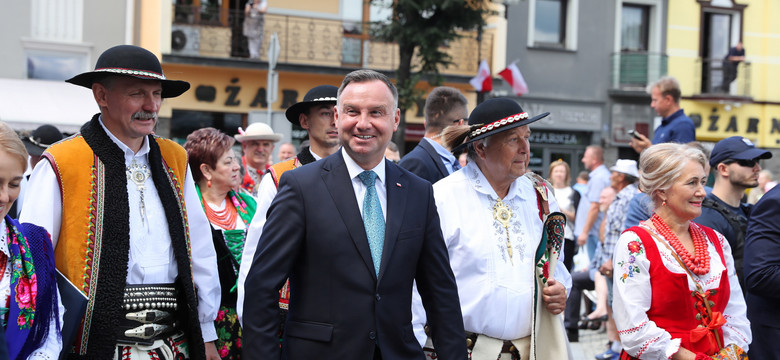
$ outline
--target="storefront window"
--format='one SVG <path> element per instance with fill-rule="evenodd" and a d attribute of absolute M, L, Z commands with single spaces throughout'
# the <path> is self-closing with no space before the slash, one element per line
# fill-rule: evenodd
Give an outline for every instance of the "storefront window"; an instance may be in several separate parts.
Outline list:
<path fill-rule="evenodd" d="M 196 130 L 207 127 L 212 127 L 221 131 L 230 136 L 232 136 L 238 133 L 238 127 L 243 126 L 243 115 L 236 113 L 204 112 L 205 111 L 173 110 L 170 125 L 170 138 L 175 141 L 181 144 L 185 142 L 188 135 Z"/>

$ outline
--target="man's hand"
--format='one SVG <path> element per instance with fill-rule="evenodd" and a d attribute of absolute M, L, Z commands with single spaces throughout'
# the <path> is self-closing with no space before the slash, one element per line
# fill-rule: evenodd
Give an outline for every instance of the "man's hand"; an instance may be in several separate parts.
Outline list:
<path fill-rule="evenodd" d="M 566 291 L 565 287 L 554 279 L 550 278 L 543 290 L 542 295 L 542 299 L 545 304 L 548 311 L 554 315 L 560 314 L 565 310 L 566 302 Z"/>
<path fill-rule="evenodd" d="M 583 246 L 587 244 L 588 236 L 588 232 L 583 231 L 578 237 L 577 239 L 577 243 L 579 246 Z"/>
<path fill-rule="evenodd" d="M 613 269 L 612 259 L 609 259 L 603 263 L 599 269 L 599 272 L 603 275 L 607 277 L 612 277 Z"/>
<path fill-rule="evenodd" d="M 641 139 L 634 138 L 633 136 L 630 145 L 637 153 L 641 153 L 644 150 L 652 145 L 652 143 L 647 137 L 642 134 L 638 133 L 635 134 Z"/>
<path fill-rule="evenodd" d="M 204 344 L 205 346 L 206 360 L 221 360 L 221 358 L 218 352 L 214 341 L 210 342 L 205 342 Z"/>

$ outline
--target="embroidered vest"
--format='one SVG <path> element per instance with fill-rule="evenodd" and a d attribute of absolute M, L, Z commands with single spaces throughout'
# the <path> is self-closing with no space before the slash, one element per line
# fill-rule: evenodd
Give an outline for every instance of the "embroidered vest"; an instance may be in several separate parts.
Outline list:
<path fill-rule="evenodd" d="M 115 248 L 129 245 L 114 246 L 116 236 L 129 241 L 129 233 L 111 228 L 123 229 L 109 220 L 118 213 L 126 216 L 127 210 L 120 211 L 111 199 L 123 199 L 127 207 L 124 185 L 118 190 L 118 182 L 110 182 L 108 169 L 122 166 L 121 152 L 117 147 L 109 157 L 114 163 L 104 163 L 98 153 L 115 146 L 100 128 L 96 116 L 80 133 L 50 147 L 44 154 L 57 176 L 62 202 L 62 222 L 55 254 L 55 259 L 66 259 L 57 261 L 57 267 L 88 299 L 80 333 L 76 338 L 74 352 L 86 358 L 101 358 L 115 346 L 115 335 L 109 331 L 117 316 L 121 316 L 121 296 L 126 280 L 126 265 L 122 276 L 122 268 L 109 265 L 112 261 L 127 259 L 127 254 Z M 162 172 L 154 181 L 169 220 L 169 232 L 180 233 L 182 228 L 185 233 L 171 238 L 181 282 L 185 289 L 186 306 L 193 313 L 188 316 L 189 337 L 191 351 L 197 354 L 202 347 L 202 339 L 197 318 L 197 300 L 192 279 L 192 262 L 189 231 L 183 197 L 182 183 L 187 171 L 187 152 L 173 141 L 150 135 L 147 140 L 154 139 L 149 156 L 150 163 L 155 162 L 154 157 L 161 156 Z M 102 150 L 93 150 L 85 137 L 87 132 L 97 140 Z M 165 201 L 164 196 L 173 196 L 174 201 Z M 160 192 L 160 186 L 168 187 L 168 191 Z M 177 219 L 183 223 L 170 223 L 171 219 Z M 97 290 L 99 282 L 107 287 Z M 179 213 L 172 218 L 170 211 Z M 113 179 L 124 184 L 123 179 Z M 101 257 L 106 262 L 101 266 Z"/>

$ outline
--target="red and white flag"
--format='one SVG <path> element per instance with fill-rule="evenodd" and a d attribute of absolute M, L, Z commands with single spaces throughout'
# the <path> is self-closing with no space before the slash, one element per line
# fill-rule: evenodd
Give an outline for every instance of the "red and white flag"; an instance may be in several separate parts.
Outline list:
<path fill-rule="evenodd" d="M 492 90 L 492 78 L 487 61 L 483 59 L 480 64 L 477 75 L 470 80 L 470 84 L 479 92 L 488 92 Z"/>
<path fill-rule="evenodd" d="M 514 91 L 518 96 L 521 96 L 529 91 L 528 87 L 522 75 L 515 62 L 513 62 L 505 69 L 498 73 L 502 77 L 510 84 Z"/>

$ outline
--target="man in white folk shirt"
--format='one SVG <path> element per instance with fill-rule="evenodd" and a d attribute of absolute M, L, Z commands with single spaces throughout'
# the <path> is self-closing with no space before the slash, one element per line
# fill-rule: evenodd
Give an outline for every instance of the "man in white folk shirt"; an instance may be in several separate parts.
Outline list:
<path fill-rule="evenodd" d="M 79 133 L 50 147 L 32 174 L 27 202 L 20 219 L 44 227 L 51 234 L 58 269 L 89 300 L 69 358 L 86 359 L 220 359 L 213 342 L 217 337 L 214 323 L 220 301 L 220 288 L 209 225 L 195 189 L 185 150 L 175 142 L 153 135 L 162 99 L 181 95 L 190 88 L 188 82 L 165 79 L 157 56 L 142 48 L 126 44 L 107 49 L 97 61 L 95 71 L 83 73 L 67 81 L 91 89 L 101 112 L 84 125 Z"/>
<path fill-rule="evenodd" d="M 468 125 L 452 126 L 444 135 L 448 148 L 467 149 L 469 161 L 467 166 L 436 183 L 434 187 L 434 195 L 452 268 L 456 278 L 468 344 L 473 360 L 518 359 L 567 359 L 569 355 L 562 317 L 571 278 L 564 265 L 561 252 L 562 230 L 558 249 L 546 265 L 538 256 L 543 232 L 543 218 L 557 216 L 558 207 L 549 184 L 526 170 L 530 154 L 528 124 L 545 117 L 548 113 L 530 118 L 514 100 L 497 98 L 482 102 L 469 116 Z M 415 333 L 421 344 L 425 342 L 424 326 L 425 316 L 421 304 L 417 301 L 413 304 Z M 433 359 L 430 347 L 426 345 L 427 354 Z M 546 285 L 540 280 L 545 273 Z"/>

